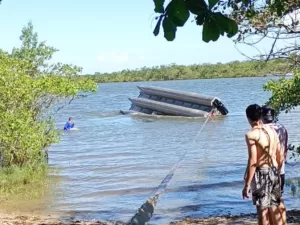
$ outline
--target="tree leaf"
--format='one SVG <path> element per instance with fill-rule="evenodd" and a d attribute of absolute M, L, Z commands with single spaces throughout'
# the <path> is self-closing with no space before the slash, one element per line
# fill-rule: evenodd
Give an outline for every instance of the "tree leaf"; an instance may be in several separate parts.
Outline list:
<path fill-rule="evenodd" d="M 233 37 L 238 31 L 238 27 L 237 23 L 233 20 L 223 15 L 222 13 L 218 12 L 213 14 L 212 17 L 216 22 L 217 26 L 218 26 L 221 33 L 223 35 L 225 31 L 227 33 L 227 37 Z"/>
<path fill-rule="evenodd" d="M 203 14 L 201 13 L 206 12 L 208 11 L 208 7 L 206 2 L 203 0 L 188 0 L 186 1 L 187 5 L 187 6 L 190 12 L 196 15 Z"/>
<path fill-rule="evenodd" d="M 276 11 L 279 17 L 281 17 L 284 11 L 284 5 L 282 4 L 282 0 L 275 0 L 273 7 L 277 8 L 276 9 Z"/>
<path fill-rule="evenodd" d="M 243 4 L 247 7 L 250 5 L 251 1 L 252 0 L 243 0 Z"/>
<path fill-rule="evenodd" d="M 184 26 L 190 15 L 187 5 L 186 1 L 184 0 L 174 0 L 168 5 L 171 7 L 168 7 L 167 12 L 168 16 L 170 16 L 176 26 L 180 26 L 180 27 Z"/>
<path fill-rule="evenodd" d="M 208 43 L 210 41 L 214 41 L 218 40 L 219 36 L 220 36 L 220 32 L 218 27 L 215 21 L 211 18 L 206 18 L 206 20 L 204 22 L 202 36 L 203 41 Z"/>
<path fill-rule="evenodd" d="M 229 31 L 228 33 L 227 31 L 227 37 L 230 38 L 237 34 L 238 30 L 238 26 L 236 22 L 237 21 L 235 21 L 231 19 L 227 18 L 228 19 Z"/>
<path fill-rule="evenodd" d="M 166 16 L 163 21 L 163 24 L 162 24 L 164 31 L 164 37 L 169 41 L 173 41 L 175 39 L 176 35 L 176 30 L 177 30 L 175 25 L 170 17 Z"/>
<path fill-rule="evenodd" d="M 247 18 L 253 18 L 256 14 L 255 10 L 253 7 L 249 9 L 246 11 L 246 14 Z"/>
<path fill-rule="evenodd" d="M 209 9 L 212 9 L 216 4 L 219 0 L 209 0 Z"/>
<path fill-rule="evenodd" d="M 165 0 L 153 0 L 155 5 L 155 7 L 154 11 L 157 13 L 164 13 L 164 4 Z"/>
<path fill-rule="evenodd" d="M 200 15 L 196 16 L 196 24 L 200 26 L 202 26 L 204 22 L 206 17 L 206 13 L 201 13 L 203 14 L 198 14 Z"/>
<path fill-rule="evenodd" d="M 228 33 L 230 28 L 229 27 L 228 21 L 226 16 L 225 18 L 225 16 L 221 13 L 220 12 L 212 14 L 213 19 L 215 20 L 217 24 L 220 29 L 221 30 L 227 33 Z"/>
<path fill-rule="evenodd" d="M 161 24 L 163 17 L 164 16 L 160 16 L 157 23 L 153 32 L 156 37 L 159 33 Z"/>
<path fill-rule="evenodd" d="M 227 7 L 230 7 L 232 3 L 233 0 L 228 0 L 227 5 Z"/>

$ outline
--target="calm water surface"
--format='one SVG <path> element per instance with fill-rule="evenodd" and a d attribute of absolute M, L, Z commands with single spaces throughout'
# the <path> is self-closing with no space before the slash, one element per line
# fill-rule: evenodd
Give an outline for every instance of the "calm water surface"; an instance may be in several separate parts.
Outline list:
<path fill-rule="evenodd" d="M 127 221 L 145 201 L 185 150 L 189 150 L 186 157 L 176 172 L 168 187 L 167 191 L 160 198 L 154 216 L 151 221 L 152 224 L 163 224 L 173 221 L 182 219 L 187 216 L 196 217 L 202 217 L 212 215 L 249 213 L 255 211 L 250 202 L 242 199 L 241 192 L 243 185 L 242 179 L 247 159 L 247 153 L 244 138 L 244 134 L 249 128 L 244 112 L 247 105 L 254 103 L 263 104 L 271 94 L 263 91 L 262 87 L 268 78 L 241 78 L 239 79 L 221 79 L 155 82 L 122 83 L 100 84 L 98 92 L 88 97 L 75 101 L 68 107 L 61 111 L 57 117 L 57 125 L 62 128 L 69 115 L 73 117 L 79 131 L 65 133 L 60 143 L 51 147 L 49 151 L 51 168 L 59 168 L 56 194 L 51 204 L 46 208 L 50 212 L 72 212 L 75 218 Z M 118 115 L 119 109 L 130 109 L 129 97 L 137 97 L 139 93 L 136 85 L 152 85 L 216 96 L 222 99 L 229 110 L 228 116 L 216 118 L 205 126 L 202 132 L 192 144 L 196 134 L 204 123 L 204 119 L 168 118 L 158 118 Z M 280 120 L 287 128 L 290 133 L 290 142 L 296 144 L 300 138 L 300 134 L 297 129 L 300 123 L 300 111 L 296 111 L 291 114 L 281 116 Z M 288 209 L 299 208 L 299 199 L 291 197 L 290 188 L 286 187 L 285 199 Z M 288 179 L 298 177 L 299 170 L 297 165 L 291 163 L 286 167 Z"/>

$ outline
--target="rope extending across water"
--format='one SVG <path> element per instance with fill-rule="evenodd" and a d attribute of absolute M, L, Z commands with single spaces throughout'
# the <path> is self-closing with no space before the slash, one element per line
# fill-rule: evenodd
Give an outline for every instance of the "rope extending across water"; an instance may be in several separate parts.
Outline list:
<path fill-rule="evenodd" d="M 160 195 L 165 191 L 168 184 L 172 178 L 176 170 L 185 157 L 187 153 L 187 148 L 186 148 L 183 154 L 179 159 L 174 165 L 166 176 L 162 181 L 159 186 L 155 188 L 150 198 L 148 198 L 146 202 L 140 207 L 136 213 L 130 220 L 127 224 L 128 225 L 143 225 L 150 220 L 154 212 L 154 209 L 158 200 Z M 191 143 L 191 147 L 194 144 L 197 138 L 204 128 L 205 126 L 208 122 L 210 118 L 212 118 L 214 110 L 212 110 L 209 114 L 205 121 Z"/>

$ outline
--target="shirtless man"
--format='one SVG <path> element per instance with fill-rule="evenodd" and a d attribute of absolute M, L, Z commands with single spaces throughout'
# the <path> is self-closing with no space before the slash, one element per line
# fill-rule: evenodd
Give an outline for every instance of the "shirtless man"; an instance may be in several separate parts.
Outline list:
<path fill-rule="evenodd" d="M 250 187 L 251 187 L 253 204 L 256 205 L 259 225 L 287 224 L 283 218 L 278 207 L 281 201 L 281 193 L 279 176 L 284 156 L 281 151 L 278 137 L 276 131 L 269 126 L 264 126 L 261 120 L 262 109 L 258 104 L 248 105 L 246 111 L 247 119 L 252 128 L 246 135 L 246 141 L 248 148 L 248 163 L 245 175 L 245 185 L 242 192 L 243 198 L 249 198 Z"/>

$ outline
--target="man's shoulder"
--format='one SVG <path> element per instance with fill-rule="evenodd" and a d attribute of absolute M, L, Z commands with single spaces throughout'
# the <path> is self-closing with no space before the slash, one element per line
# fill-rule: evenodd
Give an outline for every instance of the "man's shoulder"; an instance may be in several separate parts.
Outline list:
<path fill-rule="evenodd" d="M 276 121 L 277 122 L 273 122 L 273 124 L 279 126 L 283 126 L 280 122 Z"/>
<path fill-rule="evenodd" d="M 274 123 L 273 123 L 272 127 L 273 125 L 274 129 L 278 130 L 282 129 L 280 130 L 286 130 L 286 129 L 283 124 L 279 123 L 280 122 L 276 122 Z"/>
<path fill-rule="evenodd" d="M 255 129 L 248 131 L 245 135 L 247 139 L 258 139 L 256 138 L 257 136 L 259 131 L 257 130 L 259 129 Z"/>

